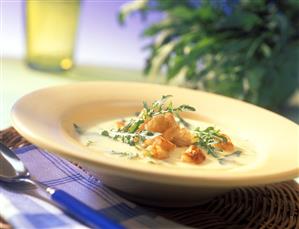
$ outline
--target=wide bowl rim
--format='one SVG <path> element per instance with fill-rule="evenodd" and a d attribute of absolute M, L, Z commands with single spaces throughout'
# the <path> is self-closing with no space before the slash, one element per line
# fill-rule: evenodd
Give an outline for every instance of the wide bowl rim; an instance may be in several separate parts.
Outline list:
<path fill-rule="evenodd" d="M 92 157 L 88 154 L 83 154 L 84 148 L 76 144 L 66 137 L 64 139 L 69 145 L 61 145 L 51 142 L 45 137 L 31 130 L 30 125 L 26 126 L 25 120 L 20 112 L 21 108 L 24 104 L 28 105 L 29 100 L 36 99 L 40 99 L 40 94 L 46 91 L 70 89 L 75 88 L 86 88 L 98 86 L 98 87 L 107 88 L 114 85 L 122 85 L 122 87 L 133 87 L 138 88 L 151 87 L 156 89 L 160 88 L 172 90 L 177 90 L 185 93 L 192 92 L 224 99 L 231 102 L 244 105 L 255 109 L 260 112 L 266 112 L 277 117 L 290 125 L 294 125 L 298 128 L 297 124 L 285 118 L 263 108 L 258 107 L 248 103 L 223 96 L 205 92 L 201 92 L 188 89 L 162 85 L 126 82 L 121 81 L 115 82 L 106 81 L 104 82 L 86 82 L 74 83 L 66 85 L 50 87 L 35 91 L 23 97 L 16 102 L 12 109 L 12 122 L 17 131 L 23 135 L 26 139 L 40 147 L 72 160 L 96 167 L 101 167 L 100 169 L 104 171 L 118 176 L 129 177 L 136 180 L 145 180 L 157 183 L 165 183 L 189 186 L 209 186 L 226 187 L 254 185 L 270 183 L 296 178 L 299 171 L 298 166 L 293 167 L 277 173 L 251 174 L 238 174 L 234 175 L 220 174 L 207 176 L 207 175 L 179 173 L 174 171 L 169 172 L 170 170 L 157 171 L 149 167 L 143 168 L 139 166 L 133 167 L 130 163 L 122 164 Z M 60 125 L 61 136 L 66 136 L 63 127 Z M 71 150 L 81 151 L 82 153 L 75 153 Z"/>

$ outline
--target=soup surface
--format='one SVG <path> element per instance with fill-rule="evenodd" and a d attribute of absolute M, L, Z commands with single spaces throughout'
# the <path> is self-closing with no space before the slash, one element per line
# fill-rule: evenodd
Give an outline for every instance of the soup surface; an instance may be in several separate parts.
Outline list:
<path fill-rule="evenodd" d="M 214 156 L 204 151 L 205 159 L 201 164 L 189 163 L 182 161 L 182 155 L 188 148 L 189 146 L 177 147 L 169 154 L 168 158 L 162 159 L 158 159 L 153 157 L 142 149 L 139 148 L 134 145 L 128 144 L 103 135 L 103 131 L 108 130 L 117 130 L 117 124 L 120 120 L 117 120 L 112 120 L 98 123 L 94 125 L 83 127 L 79 126 L 81 130 L 78 139 L 82 144 L 94 151 L 104 154 L 112 159 L 117 158 L 124 160 L 135 160 L 141 163 L 149 163 L 163 166 L 167 166 L 180 168 L 205 169 L 230 169 L 254 163 L 256 159 L 256 152 L 254 148 L 247 140 L 241 139 L 237 136 L 229 136 L 234 145 L 234 151 L 229 151 L 221 150 L 217 157 Z M 200 127 L 202 130 L 212 126 L 217 129 L 214 124 L 189 119 L 184 120 L 190 124 L 189 129 L 191 130 Z M 127 117 L 121 120 L 132 120 L 137 117 Z"/>

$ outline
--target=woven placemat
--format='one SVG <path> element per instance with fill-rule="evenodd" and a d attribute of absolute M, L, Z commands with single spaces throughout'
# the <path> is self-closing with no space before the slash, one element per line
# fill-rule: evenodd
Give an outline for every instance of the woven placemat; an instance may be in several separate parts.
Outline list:
<path fill-rule="evenodd" d="M 224 195 L 218 196 L 207 203 L 197 207 L 181 209 L 166 209 L 150 208 L 150 210 L 155 212 L 162 216 L 187 226 L 206 229 L 223 229 L 227 228 L 231 229 L 244 228 L 272 228 L 283 229 L 288 228 L 292 229 L 299 228 L 299 185 L 293 181 L 279 183 L 258 187 L 242 188 L 236 189 Z M 12 128 L 0 131 L 0 141 L 11 148 L 15 148 L 30 144 L 23 138 Z M 5 221 L 0 219 L 0 228 L 11 228 Z"/>

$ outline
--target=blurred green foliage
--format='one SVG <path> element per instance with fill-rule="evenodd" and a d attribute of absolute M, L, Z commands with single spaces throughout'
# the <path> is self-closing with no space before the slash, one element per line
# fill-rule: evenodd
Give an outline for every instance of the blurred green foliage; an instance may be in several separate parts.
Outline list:
<path fill-rule="evenodd" d="M 153 42 L 147 47 L 151 52 L 146 63 L 145 71 L 147 75 L 156 75 L 162 71 L 168 80 L 182 79 L 183 85 L 237 98 L 274 110 L 282 106 L 298 87 L 299 73 L 299 0 L 194 0 L 138 0 L 129 3 L 123 7 L 119 15 L 119 21 L 124 22 L 126 17 L 134 12 L 139 12 L 144 16 L 153 11 L 163 12 L 165 16 L 162 20 L 148 27 L 144 32 L 144 36 L 154 38 Z"/>

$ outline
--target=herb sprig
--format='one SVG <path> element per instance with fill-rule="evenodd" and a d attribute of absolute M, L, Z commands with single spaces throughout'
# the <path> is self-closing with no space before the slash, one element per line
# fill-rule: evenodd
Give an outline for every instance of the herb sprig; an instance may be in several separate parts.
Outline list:
<path fill-rule="evenodd" d="M 197 110 L 193 107 L 189 105 L 184 104 L 179 106 L 179 107 L 174 108 L 172 102 L 170 102 L 167 104 L 168 99 L 172 97 L 172 95 L 165 95 L 159 100 L 154 101 L 151 107 L 149 107 L 144 101 L 144 107 L 143 111 L 146 111 L 144 116 L 148 118 L 154 117 L 154 116 L 167 113 L 177 113 L 185 111 L 193 111 Z"/>
<path fill-rule="evenodd" d="M 190 124 L 183 119 L 179 114 L 180 112 L 189 111 L 193 111 L 197 110 L 193 107 L 189 105 L 184 104 L 179 106 L 180 107 L 173 107 L 173 103 L 171 101 L 167 103 L 169 99 L 173 96 L 171 95 L 163 95 L 160 99 L 153 102 L 150 107 L 146 102 L 143 102 L 143 108 L 136 119 L 132 119 L 128 124 L 124 126 L 121 130 L 123 132 L 135 133 L 138 129 L 146 120 L 158 115 L 169 113 L 170 113 L 174 114 L 185 127 L 190 127 Z"/>
<path fill-rule="evenodd" d="M 122 132 L 118 130 L 100 130 L 99 133 L 100 135 L 108 137 L 114 140 L 118 141 L 134 146 L 143 142 L 148 139 L 150 139 L 160 135 L 160 133 L 155 133 L 148 131 L 145 130 L 138 133 L 134 133 Z"/>
<path fill-rule="evenodd" d="M 233 158 L 239 157 L 240 156 L 242 152 L 240 151 L 236 151 L 228 155 L 222 156 L 219 154 L 223 151 L 222 150 L 214 146 L 215 144 L 223 142 L 227 142 L 228 140 L 220 131 L 219 129 L 215 129 L 214 127 L 210 126 L 205 129 L 201 130 L 199 127 L 193 130 L 194 135 L 196 140 L 195 144 L 202 148 L 203 149 L 210 155 L 216 158 L 221 165 L 224 165 L 230 162 L 234 162 Z"/>
<path fill-rule="evenodd" d="M 84 133 L 83 129 L 77 124 L 75 123 L 73 123 L 73 126 L 76 132 L 76 133 L 80 135 Z"/>
<path fill-rule="evenodd" d="M 214 145 L 221 142 L 227 142 L 227 141 L 226 137 L 221 134 L 219 129 L 215 129 L 215 128 L 210 126 L 203 130 L 202 131 L 199 127 L 197 128 L 193 131 L 196 139 L 196 143 L 199 147 L 203 148 L 206 152 L 216 158 L 219 158 L 219 154 L 217 153 L 221 152 L 221 149 L 216 148 Z"/>
<path fill-rule="evenodd" d="M 226 155 L 223 157 L 218 159 L 218 161 L 221 165 L 225 165 L 229 163 L 235 163 L 235 162 L 234 158 L 239 157 L 240 157 L 240 156 L 242 152 L 240 151 L 236 151 L 228 155 Z"/>
<path fill-rule="evenodd" d="M 121 151 L 117 151 L 113 150 L 109 153 L 123 157 L 125 157 L 129 159 L 135 159 L 139 158 L 139 154 L 136 152 L 129 152 L 123 151 L 125 152 Z"/>

